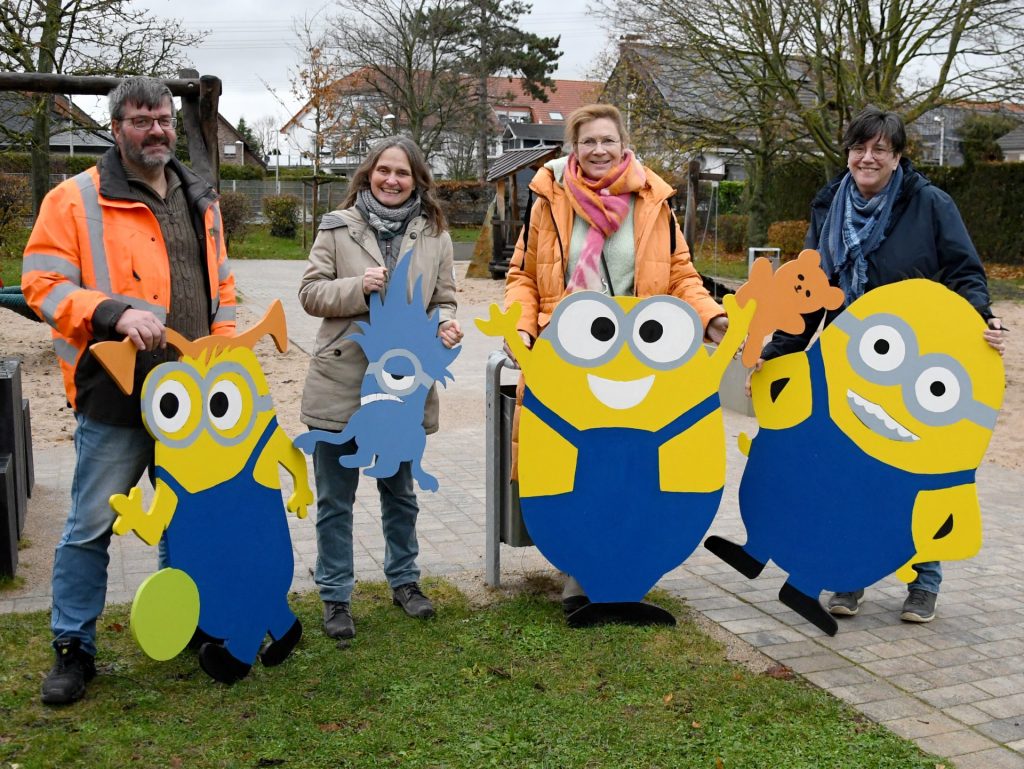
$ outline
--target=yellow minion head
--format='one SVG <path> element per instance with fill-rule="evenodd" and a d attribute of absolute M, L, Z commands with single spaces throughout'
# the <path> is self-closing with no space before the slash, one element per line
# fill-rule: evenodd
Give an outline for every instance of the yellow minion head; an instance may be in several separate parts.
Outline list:
<path fill-rule="evenodd" d="M 686 302 L 670 296 L 655 296 L 644 299 L 632 297 L 609 297 L 596 292 L 578 292 L 564 298 L 556 308 L 550 322 L 530 352 L 527 381 L 534 394 L 551 409 L 579 429 L 609 426 L 656 430 L 717 390 L 721 379 L 702 343 L 703 327 L 700 318 Z"/>
<path fill-rule="evenodd" d="M 917 278 L 879 287 L 859 298 L 822 333 L 820 343 L 829 389 L 829 411 L 834 422 L 866 453 L 894 467 L 917 473 L 941 473 L 978 467 L 989 442 L 1004 392 L 1003 360 L 983 339 L 985 323 L 966 300 L 938 283 Z"/>

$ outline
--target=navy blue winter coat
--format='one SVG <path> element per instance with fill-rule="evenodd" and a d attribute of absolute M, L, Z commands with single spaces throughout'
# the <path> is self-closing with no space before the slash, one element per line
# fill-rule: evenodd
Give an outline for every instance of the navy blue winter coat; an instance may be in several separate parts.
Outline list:
<path fill-rule="evenodd" d="M 904 177 L 881 244 L 868 258 L 866 290 L 909 278 L 926 278 L 942 283 L 965 298 L 986 320 L 992 317 L 986 276 L 982 264 L 955 203 L 949 195 L 936 187 L 905 158 L 900 161 Z M 768 359 L 805 349 L 820 323 L 822 312 L 805 315 L 806 326 L 804 334 L 793 335 L 777 332 L 763 350 L 762 357 Z M 804 247 L 817 249 L 821 232 L 833 199 L 844 176 L 845 171 L 819 191 L 811 203 L 811 221 Z M 841 308 L 827 313 L 826 325 L 841 312 Z M 837 277 L 832 276 L 832 285 L 838 285 Z"/>

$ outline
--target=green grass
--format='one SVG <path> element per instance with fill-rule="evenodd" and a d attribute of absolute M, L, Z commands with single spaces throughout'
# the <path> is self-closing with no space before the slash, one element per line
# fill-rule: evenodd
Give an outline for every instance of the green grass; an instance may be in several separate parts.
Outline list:
<path fill-rule="evenodd" d="M 540 595 L 526 594 L 477 610 L 449 583 L 427 583 L 440 611 L 430 622 L 411 621 L 394 608 L 384 585 L 360 585 L 353 604 L 359 634 L 351 644 L 337 644 L 320 633 L 319 602 L 314 594 L 292 597 L 308 633 L 291 659 L 276 669 L 254 668 L 249 677 L 231 688 L 212 683 L 199 669 L 190 651 L 165 664 L 146 659 L 131 640 L 125 607 L 110 608 L 100 620 L 100 673 L 83 701 L 66 709 L 48 709 L 37 702 L 42 671 L 51 664 L 46 614 L 0 615 L 0 765 L 83 767 L 307 767 L 566 768 L 737 767 L 934 769 L 935 760 L 805 682 L 755 675 L 724 661 L 722 650 L 685 620 L 676 628 L 607 627 L 583 630 L 567 629 L 558 604 Z M 686 611 L 670 597 L 659 593 L 658 602 L 678 613 Z"/>
<path fill-rule="evenodd" d="M 993 301 L 1007 300 L 1017 302 L 1024 302 L 1024 279 L 1020 278 L 1008 279 L 1003 279 L 990 277 L 988 282 L 990 294 Z"/>
<path fill-rule="evenodd" d="M 452 238 L 453 242 L 476 242 L 480 232 L 480 227 L 452 227 L 449 231 Z"/>
<path fill-rule="evenodd" d="M 278 259 L 305 260 L 308 256 L 309 250 L 312 246 L 312 239 L 307 230 L 307 240 L 305 250 L 302 246 L 301 229 L 294 238 L 283 238 L 270 235 L 270 225 L 251 225 L 243 239 L 233 239 L 230 245 L 229 255 L 230 259 Z"/>

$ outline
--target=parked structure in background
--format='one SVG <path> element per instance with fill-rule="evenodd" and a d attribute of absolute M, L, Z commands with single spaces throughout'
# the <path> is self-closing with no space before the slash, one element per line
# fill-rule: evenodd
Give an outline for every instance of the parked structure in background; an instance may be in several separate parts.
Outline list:
<path fill-rule="evenodd" d="M 1005 118 L 999 123 L 1011 130 L 1014 122 L 1019 124 L 1024 122 L 1024 106 L 1005 102 L 959 102 L 928 111 L 912 123 L 907 124 L 910 156 L 916 165 L 962 166 L 965 161 L 964 143 L 971 124 L 981 118 Z M 992 138 L 1002 147 L 1002 139 Z"/>
<path fill-rule="evenodd" d="M 268 168 L 267 162 L 245 140 L 235 127 L 222 115 L 218 113 L 217 125 L 218 145 L 221 165 L 241 165 L 258 167 L 265 173 Z"/>
<path fill-rule="evenodd" d="M 560 145 L 565 120 L 575 108 L 598 99 L 603 85 L 598 81 L 556 80 L 546 103 L 526 92 L 519 78 L 493 77 L 488 80 L 494 130 L 488 148 L 488 158 L 498 158 L 505 150 L 544 145 Z M 335 88 L 338 100 L 344 104 L 340 117 L 327 135 L 320 164 L 326 172 L 347 176 L 362 160 L 374 140 L 404 130 L 402 125 L 368 80 L 376 75 L 364 68 L 336 81 Z M 453 128 L 442 131 L 438 149 L 427 157 L 437 178 L 472 176 L 475 167 L 471 161 L 475 154 L 472 135 Z M 312 108 L 306 103 L 282 128 L 282 156 L 291 158 L 294 164 L 310 164 L 309 153 L 313 143 Z M 467 98 L 471 84 L 466 82 Z"/>
<path fill-rule="evenodd" d="M 49 148 L 51 154 L 73 155 L 78 154 L 101 155 L 115 144 L 109 131 L 70 101 L 67 96 L 56 94 L 50 117 L 50 133 Z M 34 100 L 30 96 L 14 91 L 0 92 L 0 152 L 15 151 L 28 151 L 32 136 Z"/>

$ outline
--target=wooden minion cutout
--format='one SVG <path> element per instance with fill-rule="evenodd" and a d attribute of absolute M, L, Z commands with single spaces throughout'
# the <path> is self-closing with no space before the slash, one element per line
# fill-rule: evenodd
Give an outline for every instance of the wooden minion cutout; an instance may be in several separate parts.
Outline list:
<path fill-rule="evenodd" d="M 1003 398 L 1004 380 L 1002 358 L 983 341 L 984 321 L 963 298 L 934 281 L 915 279 L 876 288 L 855 301 L 823 332 L 818 343 L 807 351 L 768 361 L 752 381 L 752 397 L 760 431 L 749 445 L 749 458 L 739 489 L 740 510 L 749 537 L 743 547 L 719 537 L 709 537 L 706 546 L 749 578 L 756 578 L 770 558 L 789 574 L 779 599 L 831 636 L 838 626 L 817 600 L 822 590 L 843 592 L 861 589 L 894 572 L 906 583 L 914 579 L 913 563 L 970 558 L 981 548 L 981 523 L 974 476 L 989 442 Z"/>
<path fill-rule="evenodd" d="M 718 392 L 723 373 L 746 333 L 756 303 L 740 308 L 732 295 L 724 299 L 731 325 L 720 347 L 710 355 L 702 343 L 703 329 L 698 315 L 687 303 L 670 296 L 612 298 L 596 292 L 578 292 L 563 299 L 532 349 L 526 349 L 515 328 L 522 308 L 516 303 L 505 313 L 492 305 L 489 320 L 476 320 L 483 333 L 503 337 L 522 368 L 527 387 L 520 424 L 520 497 L 525 523 L 535 544 L 554 565 L 578 579 L 593 603 L 570 616 L 570 624 L 592 624 L 601 615 L 651 622 L 675 622 L 671 614 L 639 602 L 662 575 L 682 562 L 700 541 L 718 509 L 725 478 L 725 438 Z"/>
<path fill-rule="evenodd" d="M 369 302 L 370 322 L 356 321 L 358 330 L 350 337 L 363 351 L 369 363 L 360 390 L 360 405 L 341 432 L 312 430 L 297 437 L 294 446 L 311 455 L 317 442 L 340 445 L 354 439 L 357 453 L 340 456 L 339 463 L 346 468 L 364 468 L 367 476 L 380 479 L 396 475 L 402 462 L 410 462 L 412 475 L 422 490 L 434 492 L 439 488 L 438 480 L 421 466 L 427 439 L 423 424 L 426 401 L 436 382 L 444 385 L 453 378 L 449 368 L 461 351 L 461 347 L 447 348 L 438 336 L 439 309 L 428 315 L 423 300 L 422 277 L 417 277 L 409 299 L 406 292 L 412 248 L 400 258 L 393 272 L 386 298 L 374 291 Z"/>
<path fill-rule="evenodd" d="M 287 345 L 283 307 L 276 300 L 258 325 L 237 337 L 209 336 L 191 342 L 167 328 L 167 342 L 182 352 L 181 360 L 158 365 L 144 381 L 141 395 L 143 422 L 155 441 L 155 491 L 150 509 L 143 510 L 141 488 L 110 499 L 117 516 L 113 529 L 118 535 L 133 531 L 150 546 L 165 538 L 167 566 L 150 577 L 138 590 L 132 608 L 132 632 L 145 652 L 156 659 L 168 659 L 180 652 L 193 637 L 209 639 L 199 649 L 200 666 L 215 679 L 229 684 L 245 676 L 258 655 L 265 667 L 282 663 L 300 640 L 303 628 L 286 601 L 293 574 L 293 556 L 286 518 L 282 513 L 278 464 L 291 474 L 295 488 L 285 507 L 302 519 L 313 500 L 304 459 L 278 425 L 268 386 L 252 347 L 264 334 L 270 334 L 282 353 Z M 131 392 L 135 349 L 128 340 L 95 344 L 91 350 L 125 393 Z"/>

